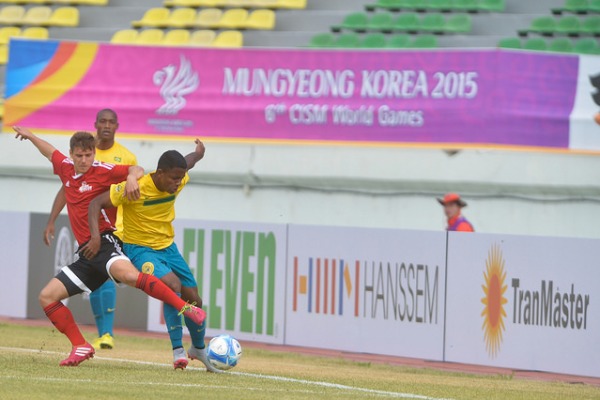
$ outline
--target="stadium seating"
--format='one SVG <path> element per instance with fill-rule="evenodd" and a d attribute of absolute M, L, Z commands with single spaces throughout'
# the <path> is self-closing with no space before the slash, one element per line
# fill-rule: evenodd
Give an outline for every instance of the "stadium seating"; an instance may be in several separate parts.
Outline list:
<path fill-rule="evenodd" d="M 165 0 L 162 4 L 166 7 L 174 7 L 178 6 L 183 7 L 191 7 L 195 8 L 202 7 L 227 7 L 260 8 L 287 9 L 305 9 L 307 4 L 307 0 L 224 0 Z"/>
<path fill-rule="evenodd" d="M 151 29 L 146 29 L 139 32 L 136 39 L 136 44 L 145 45 L 160 45 L 164 37 L 164 33 L 161 29 L 149 28 Z"/>
<path fill-rule="evenodd" d="M 238 8 L 234 8 L 232 9 L 228 9 L 224 11 L 222 17 L 218 22 L 217 27 L 221 28 L 230 29 L 240 29 L 245 27 L 245 23 L 248 18 L 248 12 L 246 9 Z"/>
<path fill-rule="evenodd" d="M 183 8 L 177 8 L 171 11 L 167 18 L 161 26 L 170 27 L 176 27 L 180 28 L 191 27 L 196 17 L 196 10 L 192 8 L 185 7 Z"/>
<path fill-rule="evenodd" d="M 272 10 L 264 9 L 258 9 L 251 12 L 244 24 L 244 28 L 248 29 L 265 30 L 271 30 L 275 28 L 275 14 Z"/>
<path fill-rule="evenodd" d="M 55 9 L 47 20 L 41 22 L 39 25 L 47 26 L 62 27 L 75 27 L 79 25 L 79 10 L 75 7 L 66 6 L 64 7 L 60 7 Z"/>
<path fill-rule="evenodd" d="M 211 46 L 217 36 L 215 31 L 211 30 L 197 30 L 190 33 L 189 46 L 195 46 L 206 47 Z"/>
<path fill-rule="evenodd" d="M 529 28 L 517 31 L 520 36 L 526 36 L 531 33 L 546 36 L 600 36 L 600 16 L 589 16 L 581 17 L 572 15 L 570 16 L 564 16 L 557 18 L 550 16 L 539 17 L 533 20 Z"/>
<path fill-rule="evenodd" d="M 403 13 L 394 18 L 392 14 L 387 12 L 373 14 L 370 18 L 366 13 L 352 13 L 345 17 L 341 24 L 332 26 L 332 31 L 337 32 L 343 31 L 366 32 L 366 31 L 390 33 L 391 32 L 417 32 L 443 34 L 446 33 L 467 33 L 471 31 L 472 25 L 470 16 L 465 14 L 458 14 L 447 17 L 439 13 L 426 13 L 421 17 L 416 13 Z"/>
<path fill-rule="evenodd" d="M 562 7 L 554 8 L 552 10 L 553 13 L 559 15 L 563 13 L 585 14 L 590 13 L 600 13 L 600 0 L 566 0 Z"/>
<path fill-rule="evenodd" d="M 184 46 L 189 44 L 190 38 L 190 31 L 183 29 L 174 29 L 167 32 L 162 40 L 161 45 L 172 46 Z"/>
<path fill-rule="evenodd" d="M 37 6 L 28 9 L 20 22 L 21 24 L 26 25 L 38 26 L 48 21 L 53 13 L 51 8 L 47 6 Z"/>
<path fill-rule="evenodd" d="M 223 12 L 221 9 L 215 8 L 206 8 L 198 11 L 196 19 L 193 25 L 199 28 L 210 28 L 217 27 L 219 22 L 222 18 Z"/>
<path fill-rule="evenodd" d="M 162 27 L 169 16 L 170 10 L 166 8 L 160 7 L 154 7 L 156 8 L 151 8 L 146 11 L 141 19 L 139 20 L 132 21 L 132 26 L 137 28 L 144 27 Z"/>
<path fill-rule="evenodd" d="M 373 11 L 379 9 L 393 11 L 425 11 L 448 12 L 500 12 L 504 11 L 506 7 L 505 0 L 378 0 L 374 3 L 370 4 L 364 7 L 369 11 Z"/>
<path fill-rule="evenodd" d="M 138 31 L 134 29 L 123 29 L 114 33 L 110 40 L 111 43 L 116 44 L 133 44 L 136 42 L 138 35 Z"/>
<path fill-rule="evenodd" d="M 16 37 L 20 36 L 21 32 L 21 28 L 17 27 L 9 26 L 8 27 L 4 27 L 0 28 L 0 45 L 6 45 L 9 41 L 11 37 Z"/>
<path fill-rule="evenodd" d="M 49 37 L 49 33 L 47 28 L 43 27 L 27 27 L 21 31 L 20 37 L 30 39 L 46 39 Z"/>
<path fill-rule="evenodd" d="M 238 48 L 243 46 L 243 35 L 241 32 L 233 30 L 227 30 L 229 31 L 224 31 L 218 34 L 212 43 L 212 47 L 217 47 Z"/>
<path fill-rule="evenodd" d="M 318 34 L 313 37 L 310 42 L 309 47 L 314 48 L 357 48 L 378 49 L 382 48 L 395 49 L 428 48 L 434 48 L 438 46 L 438 42 L 435 35 L 417 35 L 412 38 L 407 34 L 401 34 L 389 35 L 381 33 L 371 33 L 361 36 L 361 34 L 353 32 L 348 32 L 337 35 L 330 33 Z"/>
<path fill-rule="evenodd" d="M 7 63 L 8 59 L 8 45 L 0 45 L 0 65 L 3 65 Z"/>
<path fill-rule="evenodd" d="M 6 6 L 0 9 L 0 24 L 7 25 L 16 25 L 21 23 L 26 12 L 24 7 L 20 6 Z"/>

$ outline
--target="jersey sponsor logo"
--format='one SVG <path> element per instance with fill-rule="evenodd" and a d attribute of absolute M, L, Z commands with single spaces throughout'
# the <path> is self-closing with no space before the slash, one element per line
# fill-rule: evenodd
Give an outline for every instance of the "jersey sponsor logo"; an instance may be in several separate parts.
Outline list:
<path fill-rule="evenodd" d="M 156 113 L 160 115 L 177 115 L 181 109 L 185 108 L 186 102 L 185 96 L 192 93 L 198 88 L 199 80 L 197 72 L 192 69 L 191 63 L 185 56 L 181 55 L 179 69 L 176 65 L 170 64 L 155 72 L 153 76 L 153 84 L 160 87 L 159 92 L 165 103 L 156 110 Z"/>
<path fill-rule="evenodd" d="M 93 187 L 86 182 L 84 182 L 86 181 L 82 182 L 80 188 L 79 187 L 79 192 L 82 193 L 93 190 Z"/>
<path fill-rule="evenodd" d="M 115 156 L 114 159 L 115 162 L 120 163 L 121 163 L 122 159 L 121 157 L 117 156 Z"/>

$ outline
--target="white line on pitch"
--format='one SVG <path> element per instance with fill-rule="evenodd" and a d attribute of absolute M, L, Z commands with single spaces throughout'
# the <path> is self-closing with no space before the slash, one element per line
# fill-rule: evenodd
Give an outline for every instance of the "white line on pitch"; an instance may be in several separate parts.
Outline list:
<path fill-rule="evenodd" d="M 228 374 L 263 379 L 267 380 L 287 382 L 350 391 L 400 398 L 423 400 L 452 400 L 444 398 L 436 398 L 417 394 L 385 391 L 365 388 L 356 387 L 328 382 L 316 381 L 269 375 L 258 374 L 243 372 L 229 371 Z M 112 358 L 99 356 L 94 356 L 94 359 L 117 362 L 132 363 L 142 365 L 165 367 L 173 368 L 171 364 L 116 358 Z M 37 349 L 30 349 L 7 347 L 0 346 L 0 350 L 34 353 L 53 354 L 63 354 L 60 352 Z M 205 386 L 198 384 L 167 384 L 177 386 Z M 205 368 L 188 367 L 189 370 L 198 370 L 205 371 Z M 155 385 L 161 383 L 150 383 Z"/>

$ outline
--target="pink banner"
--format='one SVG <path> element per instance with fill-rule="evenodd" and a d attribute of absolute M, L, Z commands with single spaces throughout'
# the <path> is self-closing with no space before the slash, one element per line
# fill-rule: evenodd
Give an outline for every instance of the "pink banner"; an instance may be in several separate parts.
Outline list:
<path fill-rule="evenodd" d="M 446 144 L 492 144 L 567 148 L 569 144 L 569 119 L 577 84 L 578 57 L 488 51 L 359 51 L 267 50 L 236 50 L 119 46 L 106 44 L 32 41 L 13 41 L 7 77 L 6 123 L 64 132 L 89 129 L 98 109 L 114 108 L 119 115 L 121 134 L 164 135 L 283 140 L 395 142 Z"/>

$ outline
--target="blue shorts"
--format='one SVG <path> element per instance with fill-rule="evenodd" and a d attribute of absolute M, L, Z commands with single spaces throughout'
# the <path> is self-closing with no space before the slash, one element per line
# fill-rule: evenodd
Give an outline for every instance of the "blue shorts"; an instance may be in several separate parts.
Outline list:
<path fill-rule="evenodd" d="M 141 272 L 153 275 L 160 279 L 167 274 L 173 272 L 180 279 L 182 286 L 189 287 L 196 287 L 197 283 L 189 267 L 179 252 L 175 243 L 164 249 L 158 250 L 143 246 L 125 243 L 123 246 L 125 253 L 136 267 Z"/>

